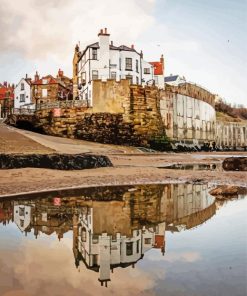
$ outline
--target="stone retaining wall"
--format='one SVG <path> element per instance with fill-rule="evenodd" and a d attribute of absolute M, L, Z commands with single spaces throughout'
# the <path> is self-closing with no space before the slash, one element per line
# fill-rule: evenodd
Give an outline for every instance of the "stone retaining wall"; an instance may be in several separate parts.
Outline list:
<path fill-rule="evenodd" d="M 96 81 L 96 86 L 101 87 L 102 83 L 107 90 L 107 93 L 110 93 L 108 99 L 103 96 L 98 98 L 94 103 L 94 108 L 79 107 L 58 109 L 53 111 L 47 110 L 40 110 L 35 113 L 35 127 L 41 127 L 46 134 L 65 137 L 76 138 L 99 142 L 116 144 L 149 146 L 149 140 L 158 135 L 164 135 L 164 130 L 160 112 L 159 91 L 157 87 L 143 87 L 139 85 L 128 85 L 124 79 L 122 82 L 111 81 L 103 82 Z M 118 91 L 119 84 L 121 84 L 121 95 L 125 88 L 125 97 L 122 96 L 116 110 L 116 100 L 119 96 Z M 104 98 L 110 112 L 94 112 L 100 110 L 104 111 Z M 111 111 L 111 102 L 114 106 Z"/>

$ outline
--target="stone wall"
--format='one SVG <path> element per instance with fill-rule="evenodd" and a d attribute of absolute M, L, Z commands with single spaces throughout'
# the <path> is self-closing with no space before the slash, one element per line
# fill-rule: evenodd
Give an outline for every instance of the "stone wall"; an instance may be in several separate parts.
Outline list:
<path fill-rule="evenodd" d="M 42 127 L 45 133 L 51 135 L 55 135 L 74 138 L 75 137 L 82 139 L 106 143 L 148 146 L 149 140 L 155 136 L 164 134 L 164 132 L 160 110 L 160 97 L 158 87 L 144 87 L 137 85 L 129 85 L 128 80 L 122 80 L 118 82 L 109 79 L 107 82 L 98 81 L 94 81 L 94 89 L 95 95 L 93 103 L 93 108 L 80 107 L 57 109 L 59 110 L 40 110 L 36 112 L 36 127 Z"/>

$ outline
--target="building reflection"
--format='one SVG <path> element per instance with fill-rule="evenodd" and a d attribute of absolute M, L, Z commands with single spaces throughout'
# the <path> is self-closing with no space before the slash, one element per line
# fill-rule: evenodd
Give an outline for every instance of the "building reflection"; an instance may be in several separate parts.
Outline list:
<path fill-rule="evenodd" d="M 63 237 L 66 232 L 73 231 L 73 251 L 75 259 L 75 266 L 79 269 L 82 263 L 89 269 L 98 273 L 98 278 L 102 285 L 107 286 L 111 273 L 116 268 L 134 267 L 137 262 L 142 259 L 145 253 L 152 248 L 157 248 L 164 256 L 166 243 L 165 236 L 166 231 L 175 232 L 195 227 L 203 223 L 215 214 L 216 207 L 214 198 L 208 194 L 207 185 L 195 184 L 169 184 L 165 185 L 149 185 L 94 189 L 80 191 L 73 195 L 60 197 L 52 195 L 41 198 L 11 200 L 0 202 L 0 223 L 5 225 L 12 221 L 17 225 L 21 232 L 27 234 L 32 232 L 37 239 L 42 232 L 47 235 L 56 234 L 59 240 Z"/>

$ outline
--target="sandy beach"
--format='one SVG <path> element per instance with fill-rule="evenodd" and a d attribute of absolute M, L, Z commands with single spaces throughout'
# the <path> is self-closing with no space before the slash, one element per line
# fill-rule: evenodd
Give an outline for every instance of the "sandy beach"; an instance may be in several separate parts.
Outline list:
<path fill-rule="evenodd" d="M 0 197 L 32 192 L 48 191 L 67 188 L 110 185 L 144 184 L 167 183 L 192 182 L 199 182 L 208 183 L 210 188 L 216 185 L 228 185 L 247 186 L 247 172 L 227 172 L 220 169 L 213 171 L 183 170 L 165 169 L 159 167 L 172 164 L 181 163 L 188 163 L 221 164 L 225 157 L 235 155 L 247 156 L 247 152 L 227 152 L 173 153 L 144 153 L 135 148 L 102 144 L 70 139 L 53 137 L 34 133 L 29 131 L 20 130 L 0 124 L 0 153 L 50 153 L 54 152 L 63 153 L 86 153 L 103 154 L 108 156 L 113 164 L 113 168 L 101 168 L 77 171 L 66 171 L 30 168 L 5 170 L 0 170 Z"/>

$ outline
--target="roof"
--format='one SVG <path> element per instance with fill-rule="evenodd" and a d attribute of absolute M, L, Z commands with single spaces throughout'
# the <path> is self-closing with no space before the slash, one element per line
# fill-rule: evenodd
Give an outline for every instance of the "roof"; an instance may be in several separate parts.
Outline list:
<path fill-rule="evenodd" d="M 40 85 L 44 84 L 43 82 L 43 79 L 47 80 L 47 83 L 45 83 L 46 84 L 58 84 L 59 83 L 56 78 L 55 79 L 52 75 L 48 75 L 43 77 L 42 78 L 37 80 L 38 81 L 32 81 L 32 84 L 39 85 Z"/>
<path fill-rule="evenodd" d="M 30 86 L 32 82 L 31 79 L 31 78 L 26 78 L 24 79 Z"/>
<path fill-rule="evenodd" d="M 134 48 L 123 45 L 119 46 L 114 46 L 113 44 L 109 44 L 109 48 L 112 50 L 126 51 L 130 51 L 135 52 L 140 55 L 141 54 L 137 52 Z M 93 43 L 87 46 L 86 47 L 82 52 L 80 55 L 81 58 L 84 55 L 88 48 L 94 48 L 98 49 L 100 48 L 99 43 L 100 42 L 94 42 L 96 43 Z"/>
<path fill-rule="evenodd" d="M 6 98 L 6 93 L 9 92 L 10 92 L 10 96 L 13 100 L 14 96 L 14 89 L 11 87 L 1 86 L 0 89 L 0 101 L 2 98 L 2 100 Z"/>
<path fill-rule="evenodd" d="M 161 62 L 149 62 L 150 64 L 154 66 L 154 75 L 163 75 L 163 66 Z"/>
<path fill-rule="evenodd" d="M 179 75 L 173 75 L 165 77 L 165 82 L 169 82 L 176 81 L 178 79 Z"/>

